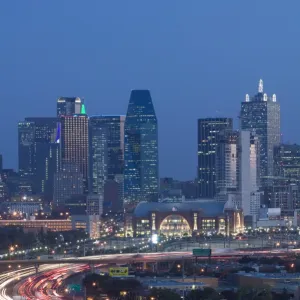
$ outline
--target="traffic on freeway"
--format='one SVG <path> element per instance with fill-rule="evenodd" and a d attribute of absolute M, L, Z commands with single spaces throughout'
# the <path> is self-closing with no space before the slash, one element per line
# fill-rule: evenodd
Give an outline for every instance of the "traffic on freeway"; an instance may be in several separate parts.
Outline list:
<path fill-rule="evenodd" d="M 18 270 L 11 271 L 0 275 L 0 300 L 13 300 L 12 295 L 18 295 L 30 300 L 39 299 L 65 299 L 64 292 L 59 289 L 62 282 L 68 277 L 75 273 L 80 273 L 88 270 L 90 266 L 86 264 L 87 258 L 90 262 L 95 261 L 95 267 L 100 267 L 96 264 L 100 261 L 104 264 L 112 263 L 119 264 L 139 261 L 148 262 L 164 261 L 194 258 L 191 252 L 159 252 L 157 253 L 133 254 L 121 254 L 94 256 L 77 258 L 76 263 L 67 263 L 68 259 L 64 259 L 55 263 L 47 265 L 42 263 L 37 274 L 34 267 L 25 267 Z M 291 253 L 300 252 L 300 249 L 278 249 L 253 251 L 249 250 L 217 249 L 212 249 L 212 259 L 223 258 L 223 259 L 236 257 L 240 257 L 248 255 L 275 256 L 283 256 Z M 12 292 L 8 293 L 8 287 L 12 285 L 12 282 L 15 287 Z M 10 261 L 10 266 L 16 261 Z"/>

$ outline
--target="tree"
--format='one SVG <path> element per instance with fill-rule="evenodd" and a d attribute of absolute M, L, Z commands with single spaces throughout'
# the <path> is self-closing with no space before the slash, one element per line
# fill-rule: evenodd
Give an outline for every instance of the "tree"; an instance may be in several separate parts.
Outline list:
<path fill-rule="evenodd" d="M 233 291 L 235 290 L 225 290 L 221 292 L 221 296 L 222 295 L 224 299 L 229 300 L 238 300 L 238 296 L 236 292 Z"/>
<path fill-rule="evenodd" d="M 147 299 L 150 300 L 154 299 L 157 300 L 181 300 L 181 299 L 180 295 L 176 293 L 171 290 L 167 289 L 160 289 L 152 288 L 150 294 Z"/>
<path fill-rule="evenodd" d="M 206 287 L 202 290 L 193 290 L 188 293 L 186 297 L 187 300 L 220 300 L 221 298 L 220 294 L 212 288 L 208 287 Z"/>
<path fill-rule="evenodd" d="M 272 295 L 270 291 L 269 287 L 265 286 L 267 287 L 258 288 L 248 287 L 241 288 L 238 292 L 238 300 L 272 300 Z"/>

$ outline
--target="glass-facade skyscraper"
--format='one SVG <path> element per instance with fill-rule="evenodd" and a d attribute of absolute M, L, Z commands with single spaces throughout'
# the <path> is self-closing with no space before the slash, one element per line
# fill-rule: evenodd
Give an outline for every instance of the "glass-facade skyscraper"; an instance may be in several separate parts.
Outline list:
<path fill-rule="evenodd" d="M 267 179 L 273 176 L 274 158 L 274 147 L 280 144 L 280 106 L 274 93 L 270 98 L 263 90 L 263 80 L 259 81 L 258 93 L 252 97 L 247 94 L 244 102 L 242 102 L 241 107 L 240 122 L 241 130 L 248 130 L 255 133 L 259 140 L 260 166 L 260 176 L 262 185 L 268 185 L 271 181 Z"/>
<path fill-rule="evenodd" d="M 124 130 L 125 116 L 115 115 L 100 115 L 98 116 L 91 116 L 89 120 L 89 128 L 90 156 L 89 161 L 90 167 L 89 171 L 90 181 L 90 192 L 96 194 L 102 194 L 107 180 L 111 180 L 116 181 L 118 188 L 117 195 L 118 193 L 118 205 L 114 205 L 114 207 L 123 208 L 124 180 Z M 111 199 L 104 199 L 106 206 L 112 207 L 111 203 Z"/>
<path fill-rule="evenodd" d="M 125 148 L 124 191 L 124 197 L 126 202 L 131 203 L 136 203 L 142 201 L 157 201 L 158 197 L 159 181 L 159 169 L 158 146 L 158 132 L 157 119 L 149 90 L 132 90 L 130 98 L 125 123 Z"/>
<path fill-rule="evenodd" d="M 107 128 L 103 126 L 99 118 L 97 117 L 91 117 L 89 120 L 89 192 L 92 194 L 104 195 L 104 186 L 107 179 L 108 160 L 107 141 Z"/>
<path fill-rule="evenodd" d="M 219 134 L 225 131 L 233 131 L 233 122 L 231 118 L 206 118 L 204 119 L 198 119 L 198 173 L 199 195 L 200 198 L 212 198 L 216 195 L 217 169 L 217 150 L 219 143 L 224 136 Z"/>

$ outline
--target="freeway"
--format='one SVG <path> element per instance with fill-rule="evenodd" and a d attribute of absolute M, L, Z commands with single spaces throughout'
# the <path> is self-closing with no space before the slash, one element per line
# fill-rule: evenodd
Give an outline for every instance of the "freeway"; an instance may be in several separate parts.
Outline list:
<path fill-rule="evenodd" d="M 88 264 L 92 264 L 96 267 L 102 264 L 121 264 L 131 262 L 152 262 L 188 259 L 193 259 L 192 252 L 159 252 L 157 253 L 133 254 L 117 254 L 74 258 L 58 260 L 28 260 L 0 261 L 1 264 L 21 264 L 22 269 L 8 272 L 4 274 L 0 274 L 0 300 L 13 300 L 7 294 L 7 286 L 16 281 L 18 282 L 14 291 L 19 295 L 21 295 L 31 300 L 36 299 L 64 299 L 64 296 L 57 293 L 58 286 L 60 281 L 71 272 L 81 272 L 89 268 Z M 246 255 L 267 256 L 285 256 L 291 253 L 299 253 L 300 249 L 291 249 L 287 251 L 286 249 L 275 249 L 255 251 L 251 250 L 244 251 L 228 249 L 213 249 L 212 254 L 212 259 L 227 259 L 238 258 Z M 32 265 L 39 264 L 39 273 L 35 275 L 36 270 Z M 32 267 L 23 267 L 28 263 Z"/>
<path fill-rule="evenodd" d="M 52 264 L 56 265 L 61 264 L 101 264 L 105 263 L 108 264 L 112 264 L 136 262 L 146 262 L 173 261 L 177 259 L 192 259 L 193 257 L 191 251 L 180 251 L 176 252 L 161 252 L 134 254 L 114 254 L 91 256 L 77 258 L 47 259 L 40 260 L 36 259 L 24 260 L 4 260 L 0 261 L 0 265 L 37 265 Z M 288 253 L 300 253 L 300 249 L 275 249 L 261 250 L 245 249 L 241 250 L 225 249 L 212 249 L 212 258 L 233 257 L 240 257 L 248 255 L 257 255 L 264 256 L 285 255 Z"/>
<path fill-rule="evenodd" d="M 0 300 L 12 300 L 12 299 L 8 294 L 7 287 L 12 284 L 16 282 L 16 283 L 25 278 L 35 274 L 35 269 L 32 267 L 28 267 L 20 270 L 11 271 L 0 275 Z M 48 271 L 47 270 L 53 269 L 57 269 L 59 265 L 48 265 L 44 266 L 40 266 L 42 267 L 40 269 L 41 273 Z"/>
<path fill-rule="evenodd" d="M 17 290 L 18 294 L 26 299 L 34 300 L 63 299 L 69 298 L 63 294 L 69 291 L 61 291 L 60 287 L 64 279 L 76 273 L 87 271 L 89 267 L 85 265 L 68 265 L 57 269 L 44 272 L 26 279 L 21 282 L 17 285 Z"/>

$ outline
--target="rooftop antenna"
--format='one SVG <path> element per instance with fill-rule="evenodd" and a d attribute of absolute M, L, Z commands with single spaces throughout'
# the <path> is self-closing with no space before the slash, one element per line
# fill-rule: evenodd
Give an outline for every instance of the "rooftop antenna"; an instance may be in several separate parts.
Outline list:
<path fill-rule="evenodd" d="M 261 79 L 259 80 L 258 91 L 259 93 L 263 93 L 263 80 Z"/>

